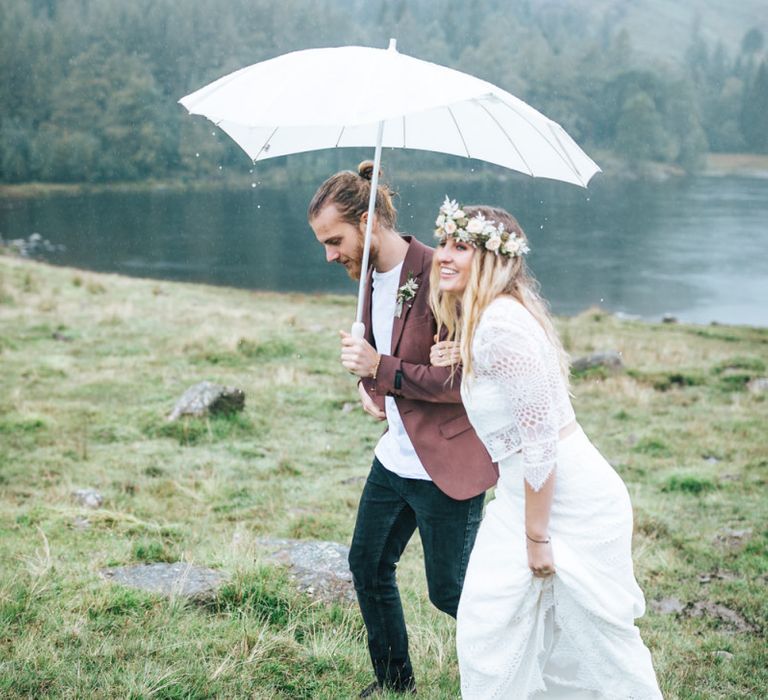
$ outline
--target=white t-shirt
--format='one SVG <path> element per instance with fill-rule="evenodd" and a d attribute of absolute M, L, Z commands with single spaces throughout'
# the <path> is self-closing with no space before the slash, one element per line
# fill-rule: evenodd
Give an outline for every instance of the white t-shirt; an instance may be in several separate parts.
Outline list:
<path fill-rule="evenodd" d="M 387 396 L 385 400 L 385 407 L 388 429 L 380 439 L 375 449 L 375 455 L 384 467 L 402 477 L 426 480 L 431 480 L 418 457 L 405 428 L 393 397 Z M 391 354 L 391 344 L 396 305 L 398 285 L 402 267 L 402 262 L 393 269 L 383 273 L 373 270 L 372 305 L 372 329 L 377 351 L 382 354 Z"/>

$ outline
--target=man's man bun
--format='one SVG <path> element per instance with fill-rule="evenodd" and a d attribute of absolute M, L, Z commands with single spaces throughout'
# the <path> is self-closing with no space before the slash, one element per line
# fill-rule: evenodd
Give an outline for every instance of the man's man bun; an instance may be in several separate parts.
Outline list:
<path fill-rule="evenodd" d="M 358 166 L 358 175 L 364 179 L 372 182 L 373 173 L 374 169 L 374 161 L 370 160 L 366 160 L 361 162 Z"/>

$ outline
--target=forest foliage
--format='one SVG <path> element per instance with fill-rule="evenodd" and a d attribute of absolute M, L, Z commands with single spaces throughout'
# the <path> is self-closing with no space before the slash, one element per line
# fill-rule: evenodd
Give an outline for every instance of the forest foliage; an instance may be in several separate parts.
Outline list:
<path fill-rule="evenodd" d="M 678 65 L 657 62 L 636 51 L 633 38 L 610 13 L 599 23 L 569 4 L 492 0 L 185 0 L 0 0 L 0 182 L 104 182 L 192 176 L 220 165 L 247 164 L 246 156 L 202 119 L 189 117 L 176 101 L 181 96 L 230 71 L 295 49 L 348 44 L 383 46 L 394 35 L 402 52 L 472 73 L 504 87 L 560 123 L 586 150 L 600 149 L 632 162 L 652 160 L 679 165 L 691 173 L 700 168 L 707 151 L 768 153 L 768 71 L 762 30 L 746 26 L 740 46 L 730 47 L 705 40 L 694 22 Z"/>

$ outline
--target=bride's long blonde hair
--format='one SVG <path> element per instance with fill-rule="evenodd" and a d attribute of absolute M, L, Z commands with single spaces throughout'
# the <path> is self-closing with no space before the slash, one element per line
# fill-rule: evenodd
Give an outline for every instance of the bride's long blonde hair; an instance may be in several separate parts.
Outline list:
<path fill-rule="evenodd" d="M 468 283 L 463 293 L 441 292 L 439 288 L 439 263 L 434 255 L 430 275 L 430 304 L 437 323 L 439 337 L 459 341 L 464 376 L 471 376 L 473 372 L 471 346 L 477 325 L 484 311 L 495 298 L 504 294 L 512 296 L 528 310 L 542 327 L 547 337 L 557 351 L 562 373 L 568 384 L 570 361 L 552 321 L 547 302 L 539 295 L 539 285 L 527 268 L 523 256 L 507 257 L 482 248 L 477 248 L 472 261 Z M 462 208 L 470 219 L 479 214 L 498 224 L 503 224 L 506 230 L 513 232 L 527 242 L 526 236 L 516 219 L 504 209 L 486 206 L 466 206 Z"/>

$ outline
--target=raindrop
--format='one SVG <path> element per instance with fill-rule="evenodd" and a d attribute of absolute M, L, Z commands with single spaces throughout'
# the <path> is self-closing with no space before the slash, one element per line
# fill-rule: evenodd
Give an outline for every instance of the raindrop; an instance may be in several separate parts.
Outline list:
<path fill-rule="evenodd" d="M 587 197 L 586 200 L 588 202 L 590 201 L 590 197 Z"/>
<path fill-rule="evenodd" d="M 198 151 L 195 155 L 195 157 L 199 158 L 200 157 L 200 153 Z"/>
<path fill-rule="evenodd" d="M 214 131 L 210 133 L 212 134 L 210 135 L 215 136 L 216 134 L 216 132 Z"/>
<path fill-rule="evenodd" d="M 223 166 L 219 165 L 218 168 L 220 171 L 223 170 Z"/>
<path fill-rule="evenodd" d="M 251 174 L 253 173 L 253 169 L 250 169 L 249 172 Z"/>
<path fill-rule="evenodd" d="M 252 182 L 251 185 L 252 188 L 256 188 L 256 183 L 254 182 Z"/>
<path fill-rule="evenodd" d="M 543 230 L 544 226 L 543 224 L 541 225 L 540 226 L 540 230 Z"/>
<path fill-rule="evenodd" d="M 257 204 L 257 209 L 260 209 L 261 207 L 260 203 L 258 206 Z"/>
<path fill-rule="evenodd" d="M 601 303 L 604 302 L 604 298 L 600 298 L 600 300 L 599 300 Z"/>

